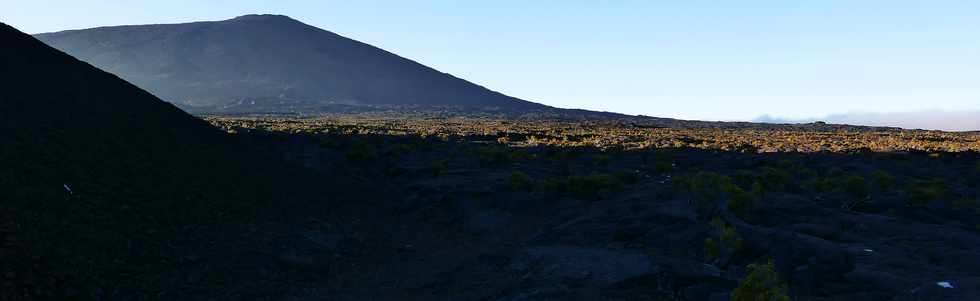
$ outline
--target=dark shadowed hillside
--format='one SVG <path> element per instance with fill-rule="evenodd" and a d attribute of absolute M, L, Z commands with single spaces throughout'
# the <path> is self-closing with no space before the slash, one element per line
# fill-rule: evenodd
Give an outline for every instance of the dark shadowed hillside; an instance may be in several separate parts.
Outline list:
<path fill-rule="evenodd" d="M 0 261 L 6 279 L 0 295 L 2 300 L 60 298 L 75 294 L 87 294 L 93 286 L 111 283 L 116 287 L 133 287 L 133 283 L 154 278 L 144 276 L 168 267 L 171 263 L 161 260 L 163 239 L 189 224 L 211 224 L 247 216 L 260 200 L 268 200 L 266 186 L 257 173 L 239 163 L 247 156 L 232 138 L 200 120 L 122 80 L 50 47 L 32 37 L 4 24 L 0 24 L 0 118 Z M 252 164 L 258 171 L 263 164 Z"/>
<path fill-rule="evenodd" d="M 108 27 L 40 34 L 37 38 L 80 59 L 117 75 L 189 111 L 214 113 L 335 111 L 351 105 L 456 106 L 486 109 L 538 109 L 547 107 L 501 94 L 380 49 L 300 22 L 285 16 L 271 15 L 247 15 L 224 21 L 175 24 Z"/>
<path fill-rule="evenodd" d="M 24 192 L 25 186 L 36 185 L 39 191 L 30 191 L 29 196 L 60 196 L 64 193 L 63 184 L 84 183 L 97 185 L 118 183 L 100 183 L 102 174 L 127 182 L 125 186 L 142 185 L 152 186 L 161 191 L 174 182 L 191 180 L 188 175 L 173 177 L 166 173 L 193 171 L 206 173 L 222 166 L 224 161 L 214 157 L 228 157 L 234 151 L 230 138 L 198 119 L 111 74 L 68 56 L 11 27 L 3 25 L 0 38 L 3 42 L 0 75 L 4 88 L 0 94 L 0 128 L 5 138 L 2 154 L 6 164 L 1 183 L 12 184 L 17 188 L 12 192 Z M 152 178 L 161 182 L 147 183 L 139 181 L 140 177 Z"/>

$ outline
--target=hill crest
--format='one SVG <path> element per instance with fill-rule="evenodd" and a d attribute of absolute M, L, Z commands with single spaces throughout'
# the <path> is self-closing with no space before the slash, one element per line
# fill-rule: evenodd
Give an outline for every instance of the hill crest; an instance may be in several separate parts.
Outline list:
<path fill-rule="evenodd" d="M 229 20 L 170 24 L 116 26 L 38 34 L 37 38 L 60 50 L 119 76 L 188 111 L 200 113 L 283 113 L 333 111 L 339 106 L 416 106 L 461 107 L 497 110 L 547 109 L 551 107 L 508 96 L 442 72 L 376 47 L 311 26 L 284 15 L 253 15 L 238 16 Z"/>

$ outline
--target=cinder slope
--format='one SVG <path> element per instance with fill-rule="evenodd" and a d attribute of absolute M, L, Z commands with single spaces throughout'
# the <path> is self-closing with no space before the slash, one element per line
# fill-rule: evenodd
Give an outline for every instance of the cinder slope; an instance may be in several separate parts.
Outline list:
<path fill-rule="evenodd" d="M 39 34 L 37 38 L 80 59 L 117 75 L 185 109 L 198 112 L 315 111 L 333 105 L 453 106 L 474 108 L 514 110 L 543 109 L 548 107 L 504 95 L 383 50 L 279 15 L 245 15 L 231 20 L 174 24 L 106 27 Z"/>

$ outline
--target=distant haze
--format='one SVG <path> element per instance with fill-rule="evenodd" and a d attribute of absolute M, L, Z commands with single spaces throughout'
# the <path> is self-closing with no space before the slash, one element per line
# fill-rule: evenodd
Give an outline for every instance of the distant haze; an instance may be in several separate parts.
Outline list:
<path fill-rule="evenodd" d="M 799 119 L 791 119 L 775 117 L 768 115 L 760 116 L 752 121 L 767 123 L 805 123 L 817 121 L 823 121 L 828 123 L 876 126 L 889 126 L 910 129 L 920 129 L 954 131 L 975 131 L 980 130 L 980 110 L 974 111 L 950 112 L 934 110 L 930 111 L 887 113 L 857 113 L 835 114 L 821 118 Z"/>

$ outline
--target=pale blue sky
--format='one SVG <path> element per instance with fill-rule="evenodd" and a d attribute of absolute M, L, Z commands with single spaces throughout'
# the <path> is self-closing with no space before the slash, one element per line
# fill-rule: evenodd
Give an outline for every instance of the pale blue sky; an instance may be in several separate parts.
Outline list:
<path fill-rule="evenodd" d="M 282 13 L 309 24 L 374 45 L 512 96 L 550 105 L 689 119 L 748 120 L 764 114 L 788 118 L 818 117 L 834 113 L 939 110 L 953 111 L 980 110 L 980 2 L 976 1 L 508 1 L 282 1 L 206 1 L 202 0 L 136 1 L 101 0 L 84 1 L 0 0 L 0 20 L 31 33 L 125 24 L 172 23 L 202 20 L 221 20 L 248 13 Z"/>

